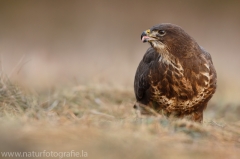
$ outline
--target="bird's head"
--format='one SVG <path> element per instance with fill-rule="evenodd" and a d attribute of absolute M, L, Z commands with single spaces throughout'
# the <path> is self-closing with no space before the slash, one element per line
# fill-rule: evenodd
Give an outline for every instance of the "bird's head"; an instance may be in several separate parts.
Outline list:
<path fill-rule="evenodd" d="M 152 27 L 152 28 L 145 31 L 141 34 L 141 40 L 144 42 L 149 42 L 151 46 L 157 50 L 166 50 L 170 53 L 178 57 L 187 57 L 192 56 L 192 52 L 196 51 L 199 47 L 198 45 L 193 38 L 192 38 L 180 27 L 179 26 L 167 23 L 163 23 L 158 25 Z"/>

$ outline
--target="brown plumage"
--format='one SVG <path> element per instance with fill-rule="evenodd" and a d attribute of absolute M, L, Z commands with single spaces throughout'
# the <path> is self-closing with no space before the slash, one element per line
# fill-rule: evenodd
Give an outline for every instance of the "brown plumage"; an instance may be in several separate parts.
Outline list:
<path fill-rule="evenodd" d="M 133 108 L 140 110 L 141 114 L 151 114 L 148 108 L 150 108 L 161 114 L 168 116 L 172 115 L 180 118 L 187 117 L 194 121 L 202 122 L 203 116 L 203 111 L 206 107 L 209 100 L 210 100 L 216 89 L 216 85 L 217 77 L 215 69 L 212 62 L 210 54 L 197 44 L 197 42 L 184 31 L 181 27 L 171 24 L 163 24 L 154 26 L 150 29 L 143 32 L 141 36 L 141 41 L 150 43 L 151 47 L 146 52 L 137 69 L 134 84 L 135 95 L 137 101 Z"/>

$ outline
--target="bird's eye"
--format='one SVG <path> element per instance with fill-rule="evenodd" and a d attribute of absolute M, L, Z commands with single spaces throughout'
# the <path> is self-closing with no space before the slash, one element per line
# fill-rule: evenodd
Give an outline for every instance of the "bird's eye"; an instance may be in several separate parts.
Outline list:
<path fill-rule="evenodd" d="M 159 30 L 158 32 L 160 36 L 163 36 L 167 33 L 163 30 Z"/>

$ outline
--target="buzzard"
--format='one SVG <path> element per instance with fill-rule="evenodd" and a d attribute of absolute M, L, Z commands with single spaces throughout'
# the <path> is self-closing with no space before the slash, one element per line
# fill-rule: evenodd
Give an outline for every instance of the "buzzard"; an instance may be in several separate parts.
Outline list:
<path fill-rule="evenodd" d="M 141 34 L 141 41 L 150 43 L 150 48 L 148 48 L 139 65 L 136 72 L 134 84 L 134 89 L 136 98 L 136 102 L 134 108 L 138 110 L 143 114 L 152 114 L 152 111 L 168 116 L 173 116 L 181 118 L 184 117 L 197 122 L 202 122 L 203 118 L 203 111 L 207 106 L 207 104 L 213 95 L 216 89 L 217 76 L 210 54 L 197 44 L 197 42 L 180 27 L 174 24 L 162 23 L 151 28 L 145 31 Z"/>

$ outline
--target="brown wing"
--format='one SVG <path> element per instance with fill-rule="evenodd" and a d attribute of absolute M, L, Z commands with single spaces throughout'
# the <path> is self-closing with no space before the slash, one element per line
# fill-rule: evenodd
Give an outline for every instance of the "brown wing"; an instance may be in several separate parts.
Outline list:
<path fill-rule="evenodd" d="M 138 67 L 135 75 L 134 88 L 135 94 L 137 101 L 141 101 L 141 103 L 146 104 L 148 103 L 149 99 L 149 97 L 148 92 L 150 87 L 150 83 L 151 79 L 149 79 L 149 75 L 151 68 L 155 61 L 159 59 L 160 58 L 160 54 L 156 52 L 154 48 L 150 47 L 146 52 Z"/>
<path fill-rule="evenodd" d="M 204 48 L 200 46 L 201 49 L 203 54 L 204 54 L 207 60 L 212 64 L 213 64 L 212 59 L 210 53 L 207 52 L 207 50 L 206 52 Z"/>
<path fill-rule="evenodd" d="M 208 63 L 210 67 L 209 70 L 210 68 L 210 74 L 212 75 L 211 78 L 211 84 L 215 86 L 216 88 L 217 74 L 212 61 L 211 55 L 201 47 L 202 51 L 204 55 L 207 60 Z"/>

